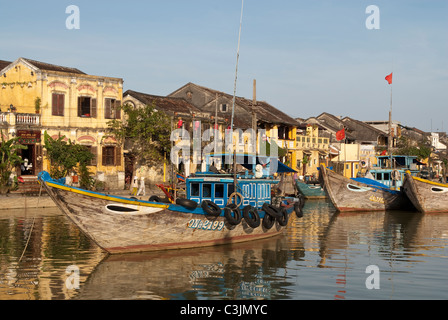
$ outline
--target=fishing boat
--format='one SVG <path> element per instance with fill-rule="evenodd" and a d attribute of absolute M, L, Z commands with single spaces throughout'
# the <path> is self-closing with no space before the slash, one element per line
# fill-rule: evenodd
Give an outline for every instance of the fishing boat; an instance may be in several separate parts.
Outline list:
<path fill-rule="evenodd" d="M 377 162 L 372 168 L 369 172 L 373 175 L 373 179 L 394 190 L 399 190 L 403 185 L 404 180 L 406 171 L 409 171 L 414 177 L 419 173 L 418 166 L 424 165 L 423 163 L 419 162 L 416 156 L 398 155 L 388 155 L 384 156 L 377 156 Z"/>
<path fill-rule="evenodd" d="M 364 178 L 355 178 L 349 179 L 321 165 L 320 171 L 325 190 L 336 209 L 341 212 L 350 211 L 379 211 L 405 209 L 409 207 L 410 203 L 405 194 L 398 190 L 394 190 L 372 179 Z"/>
<path fill-rule="evenodd" d="M 326 198 L 326 194 L 325 191 L 321 185 L 318 181 L 311 181 L 313 182 L 303 181 L 297 179 L 295 182 L 298 192 L 303 195 L 305 199 L 322 199 Z"/>
<path fill-rule="evenodd" d="M 176 199 L 176 203 L 164 203 L 117 196 L 94 192 L 66 185 L 64 179 L 56 180 L 52 179 L 47 171 L 39 173 L 38 179 L 60 210 L 91 239 L 100 247 L 110 253 L 122 253 L 198 247 L 240 242 L 270 237 L 280 234 L 287 227 L 291 213 L 295 211 L 301 217 L 301 208 L 298 199 L 290 197 L 271 197 L 271 186 L 279 183 L 269 170 L 269 165 L 257 165 L 254 158 L 253 172 L 249 173 L 247 169 L 243 174 L 204 172 L 186 178 L 186 198 Z"/>
<path fill-rule="evenodd" d="M 415 176 L 413 176 L 410 171 L 406 172 L 403 186 L 403 190 L 418 211 L 425 213 L 448 212 L 448 184 L 439 183 Z"/>

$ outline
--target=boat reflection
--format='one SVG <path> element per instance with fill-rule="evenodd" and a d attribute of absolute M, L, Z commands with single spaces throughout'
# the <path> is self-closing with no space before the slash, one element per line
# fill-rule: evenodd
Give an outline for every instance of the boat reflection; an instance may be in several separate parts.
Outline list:
<path fill-rule="evenodd" d="M 271 287 L 267 278 L 275 278 L 278 268 L 285 268 L 289 259 L 286 239 L 283 235 L 268 239 L 245 243 L 207 248 L 189 249 L 118 255 L 110 255 L 100 263 L 81 289 L 76 299 L 185 299 L 192 300 L 200 298 L 257 299 L 272 299 L 277 297 L 279 289 Z"/>

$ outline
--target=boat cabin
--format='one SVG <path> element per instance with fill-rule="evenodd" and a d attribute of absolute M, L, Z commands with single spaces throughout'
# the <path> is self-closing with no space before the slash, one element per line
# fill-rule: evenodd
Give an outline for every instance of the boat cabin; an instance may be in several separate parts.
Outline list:
<path fill-rule="evenodd" d="M 372 168 L 370 172 L 375 180 L 392 189 L 399 190 L 403 184 L 405 173 L 408 169 L 414 177 L 418 172 L 418 166 L 423 164 L 418 161 L 416 156 L 396 155 L 391 156 L 377 156 L 377 165 Z"/>
<path fill-rule="evenodd" d="M 187 198 L 201 204 L 203 200 L 210 200 L 223 209 L 227 204 L 232 194 L 235 192 L 239 193 L 243 199 L 242 207 L 250 205 L 258 209 L 262 207 L 264 203 L 271 203 L 271 193 L 273 184 L 278 184 L 280 181 L 273 176 L 272 170 L 275 166 L 275 172 L 293 172 L 295 171 L 279 162 L 275 164 L 267 157 L 263 158 L 255 155 L 247 154 L 210 154 L 206 156 L 206 172 L 198 172 L 186 179 L 186 192 Z M 235 159 L 239 169 L 234 176 L 233 169 L 233 159 Z M 235 184 L 234 177 L 236 177 L 236 191 Z"/>

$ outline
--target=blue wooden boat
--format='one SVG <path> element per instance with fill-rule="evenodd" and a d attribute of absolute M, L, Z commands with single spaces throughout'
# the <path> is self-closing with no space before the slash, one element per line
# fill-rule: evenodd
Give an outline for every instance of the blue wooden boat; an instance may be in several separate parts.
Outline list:
<path fill-rule="evenodd" d="M 377 156 L 377 164 L 369 171 L 373 176 L 372 178 L 378 182 L 384 185 L 393 190 L 400 190 L 403 185 L 404 180 L 406 171 L 409 171 L 410 175 L 415 176 L 417 175 L 419 171 L 416 166 L 423 164 L 418 161 L 416 156 L 396 155 L 388 156 Z"/>
<path fill-rule="evenodd" d="M 176 203 L 163 203 L 109 195 L 90 191 L 65 185 L 64 179 L 55 181 L 47 172 L 41 172 L 37 177 L 57 206 L 90 238 L 102 248 L 110 253 L 122 253 L 198 247 L 240 242 L 270 237 L 280 234 L 287 227 L 291 213 L 295 211 L 298 217 L 302 217 L 300 200 L 292 197 L 279 197 L 271 196 L 271 186 L 280 182 L 272 176 L 272 168 L 276 167 L 276 173 L 291 169 L 281 164 L 274 166 L 272 159 L 259 159 L 254 156 L 243 155 L 243 165 L 247 169 L 242 173 L 223 173 L 212 171 L 209 164 L 206 171 L 186 178 L 186 199 L 176 199 Z"/>
<path fill-rule="evenodd" d="M 298 179 L 295 182 L 298 192 L 303 195 L 305 199 L 323 199 L 327 197 L 324 189 L 319 182 L 305 182 Z"/>

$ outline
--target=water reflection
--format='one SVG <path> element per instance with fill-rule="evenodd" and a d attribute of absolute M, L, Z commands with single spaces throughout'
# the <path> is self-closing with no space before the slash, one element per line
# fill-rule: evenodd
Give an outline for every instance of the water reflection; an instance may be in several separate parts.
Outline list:
<path fill-rule="evenodd" d="M 55 299 L 247 299 L 448 299 L 447 285 L 448 280 L 444 272 L 448 255 L 446 249 L 448 241 L 448 214 L 425 215 L 415 212 L 336 213 L 329 201 L 306 201 L 303 219 L 293 219 L 285 235 L 265 240 L 215 247 L 149 253 L 108 256 L 86 237 L 56 209 L 0 211 L 0 299 Z M 366 268 L 369 264 L 378 266 L 381 272 L 381 290 L 366 290 Z M 72 264 L 80 269 L 80 288 L 76 290 L 68 288 L 66 268 Z"/>

